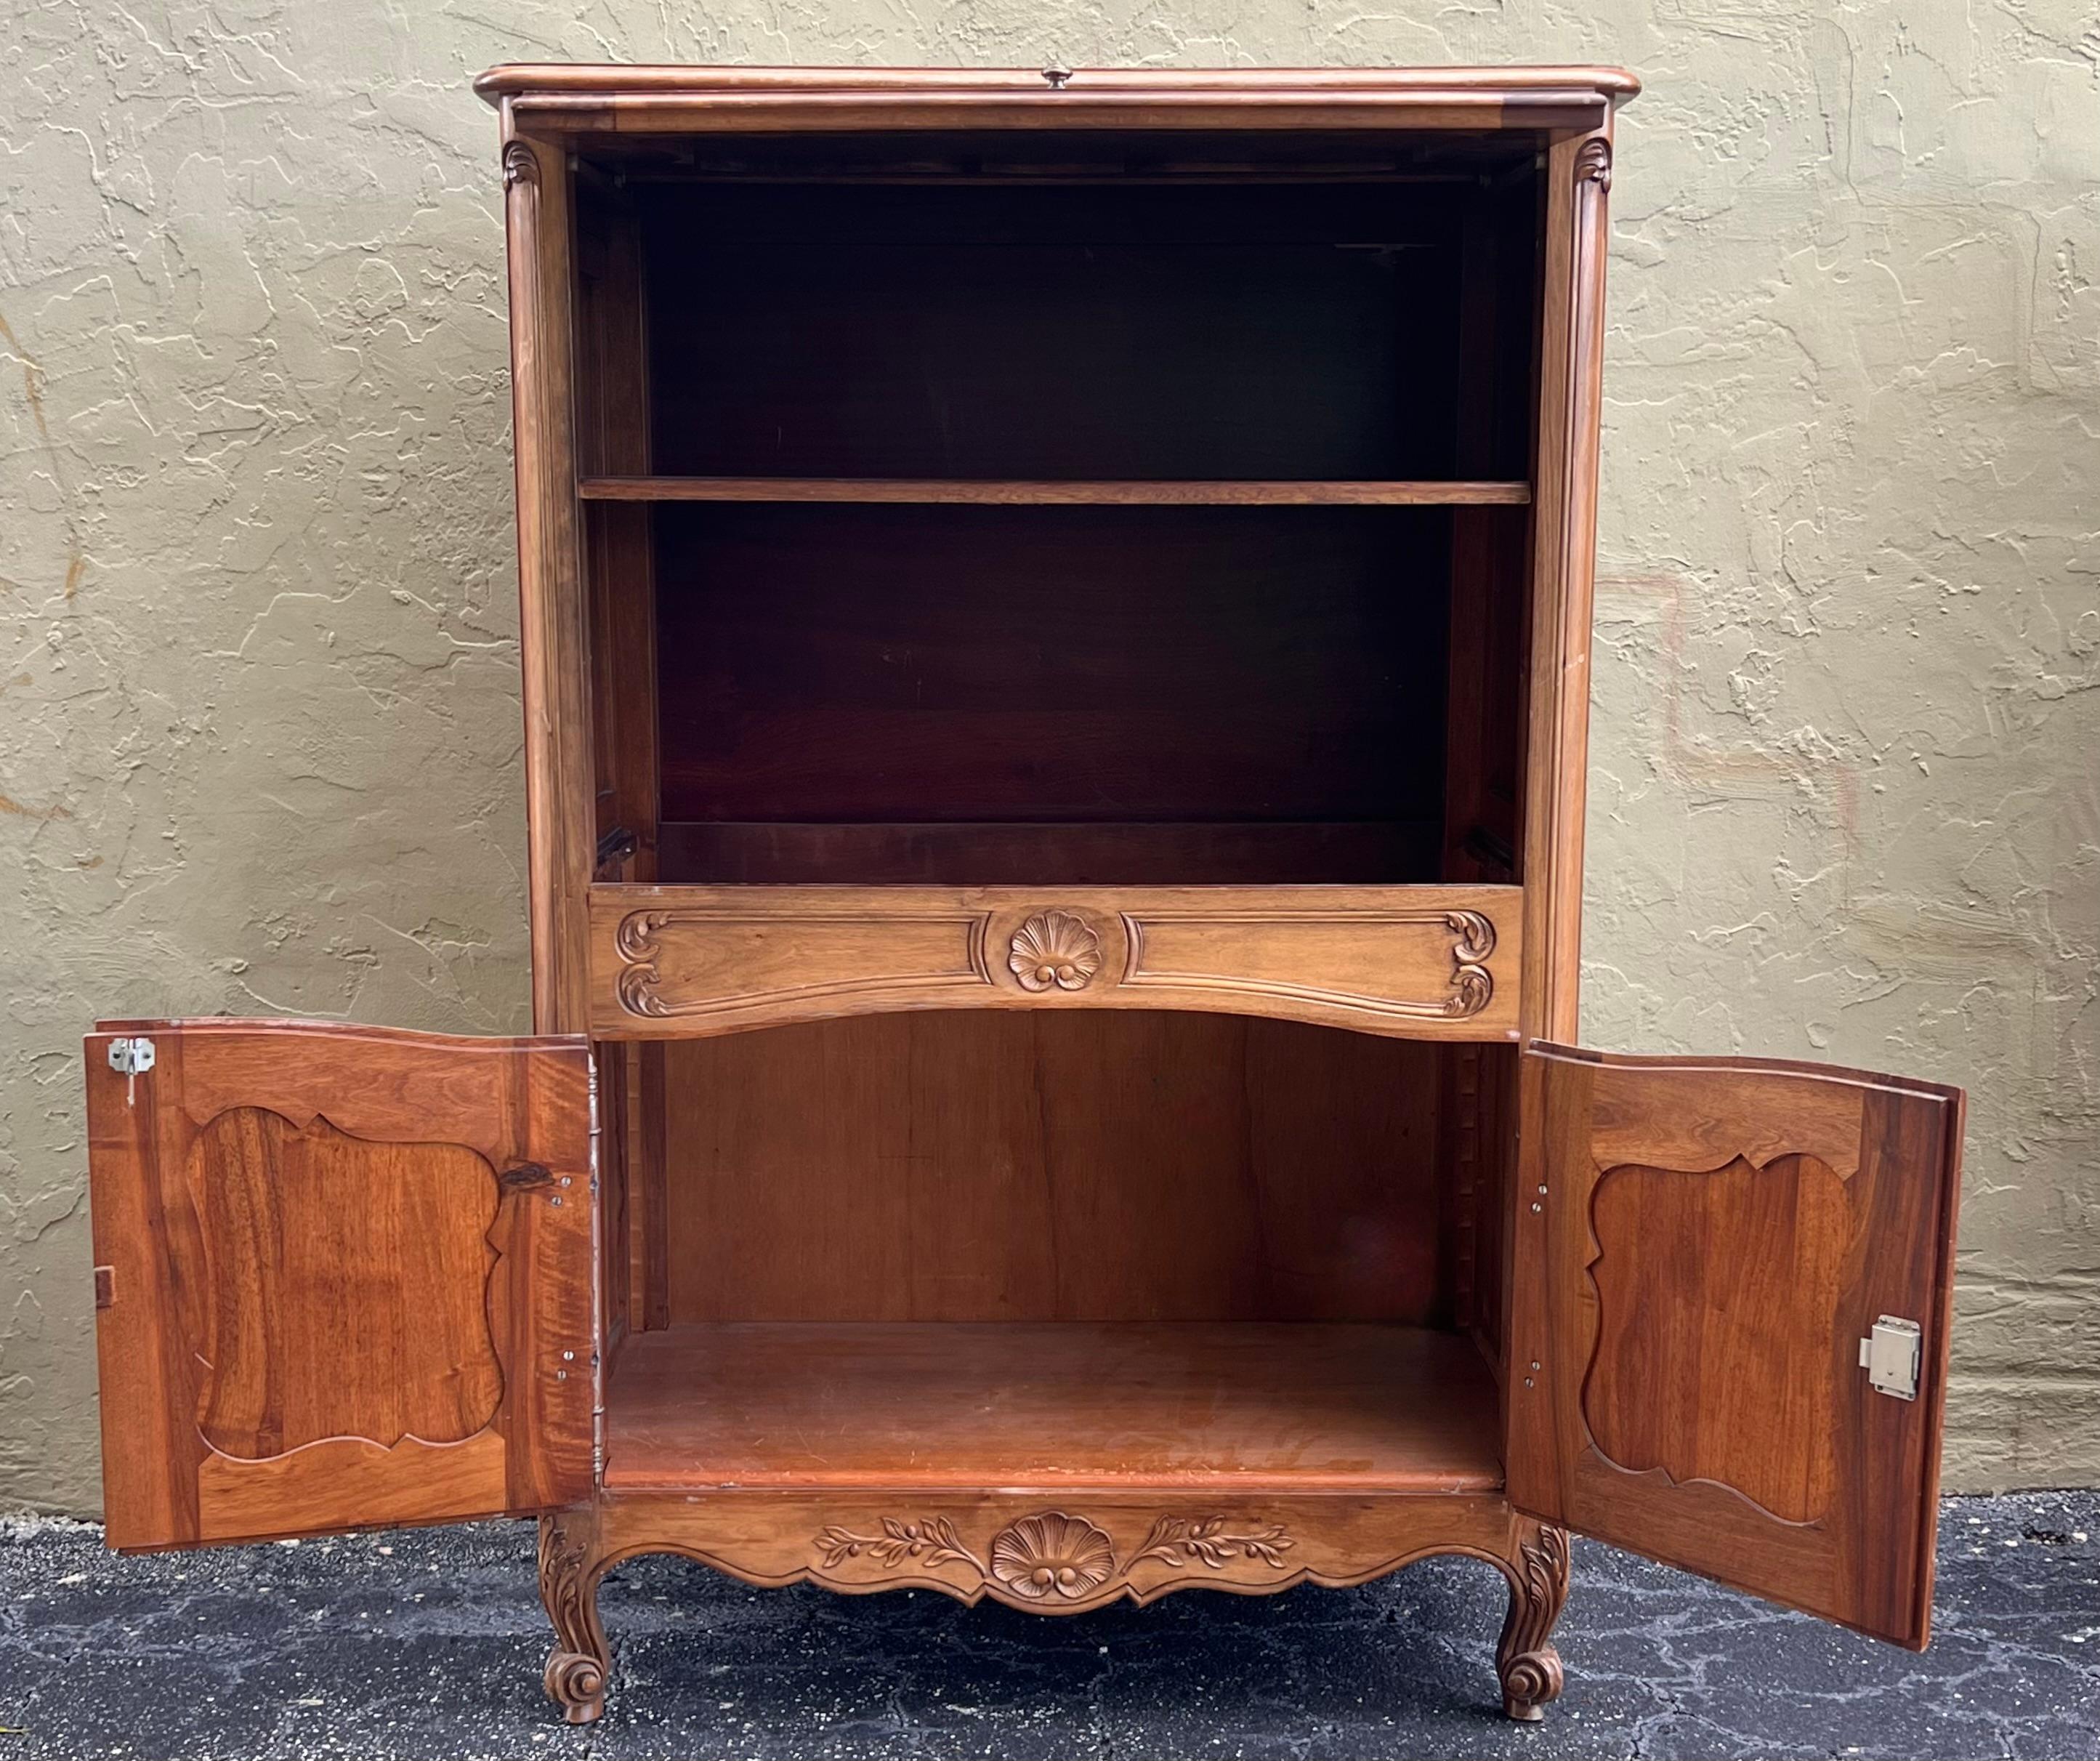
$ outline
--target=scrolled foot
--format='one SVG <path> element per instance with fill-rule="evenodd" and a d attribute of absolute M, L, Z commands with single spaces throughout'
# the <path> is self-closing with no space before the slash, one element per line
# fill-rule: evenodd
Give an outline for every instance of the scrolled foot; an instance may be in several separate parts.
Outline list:
<path fill-rule="evenodd" d="M 1520 1721 L 1541 1719 L 1543 1706 L 1561 1695 L 1564 1680 L 1562 1662 L 1549 1638 L 1567 1598 L 1569 1573 L 1569 1545 L 1566 1530 L 1524 1519 L 1515 1533 L 1515 1554 L 1505 1568 L 1511 1598 L 1496 1654 L 1506 1716 Z"/>
<path fill-rule="evenodd" d="M 1502 1689 L 1505 1715 L 1511 1719 L 1535 1722 L 1542 1719 L 1544 1705 L 1559 1697 L 1564 1681 L 1562 1662 L 1555 1648 L 1547 1645 L 1501 1661 L 1498 1670 Z"/>
<path fill-rule="evenodd" d="M 543 1678 L 548 1695 L 561 1706 L 565 1721 L 572 1726 L 595 1722 L 603 1714 L 606 1670 L 597 1658 L 579 1653 L 557 1648 L 549 1654 Z"/>
<path fill-rule="evenodd" d="M 554 1630 L 556 1644 L 546 1663 L 543 1678 L 546 1693 L 561 1708 L 567 1723 L 592 1723 L 602 1715 L 610 1670 L 610 1653 L 596 1608 L 596 1587 L 602 1567 L 598 1557 L 593 1512 L 581 1509 L 542 1517 L 540 1528 L 539 1574 L 542 1600 Z"/>

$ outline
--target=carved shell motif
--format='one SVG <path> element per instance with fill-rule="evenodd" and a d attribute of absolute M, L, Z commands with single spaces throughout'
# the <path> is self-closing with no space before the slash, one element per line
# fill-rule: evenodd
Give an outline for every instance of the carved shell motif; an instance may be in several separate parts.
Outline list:
<path fill-rule="evenodd" d="M 1032 914 L 1012 935 L 1008 964 L 1017 981 L 1025 991 L 1040 994 L 1054 986 L 1066 992 L 1083 990 L 1101 966 L 1101 949 L 1098 934 L 1080 917 L 1072 912 L 1053 909 Z"/>
<path fill-rule="evenodd" d="M 1105 1532 L 1086 1520 L 1052 1512 L 1017 1520 L 995 1535 L 990 1550 L 990 1575 L 1018 1596 L 1034 1600 L 1057 1597 L 1071 1600 L 1084 1597 L 1107 1582 L 1115 1571 L 1113 1547 Z"/>

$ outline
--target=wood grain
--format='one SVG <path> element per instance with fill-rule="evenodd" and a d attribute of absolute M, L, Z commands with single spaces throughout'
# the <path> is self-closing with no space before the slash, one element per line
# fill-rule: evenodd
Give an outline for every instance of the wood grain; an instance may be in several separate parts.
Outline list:
<path fill-rule="evenodd" d="M 622 135 L 876 132 L 951 129 L 1008 132 L 1118 130 L 1352 131 L 1588 129 L 1639 90 L 1639 82 L 1621 69 L 1598 68 L 1238 70 L 1079 69 L 1059 88 L 1034 71 L 646 68 L 522 64 L 492 68 L 475 82 L 480 94 L 532 129 L 615 138 Z"/>
<path fill-rule="evenodd" d="M 633 1341 L 607 1394 L 607 1489 L 699 1491 L 740 1487 L 924 1489 L 1225 1486 L 1448 1493 L 1493 1490 L 1501 1484 L 1493 1383 L 1464 1339 L 1419 1328 L 1310 1324 L 1048 1324 L 731 1323 L 674 1327 Z"/>
<path fill-rule="evenodd" d="M 193 1137 L 186 1170 L 208 1278 L 200 1432 L 215 1451 L 247 1462 L 273 1458 L 338 1435 L 390 1448 L 410 1436 L 430 1445 L 459 1442 L 485 1429 L 495 1415 L 503 1385 L 484 1296 L 496 1256 L 488 1240 L 502 1196 L 496 1167 L 460 1143 L 375 1143 L 348 1135 L 318 1114 L 302 1126 L 252 1106 L 217 1113 Z"/>
<path fill-rule="evenodd" d="M 1106 1014 L 911 1013 L 818 1023 L 668 1044 L 664 1245 L 669 1320 L 1346 1320 L 1441 1322 L 1450 1302 L 1439 1275 L 1438 1047 L 1229 1016 L 1145 1012 Z"/>
<path fill-rule="evenodd" d="M 1039 68 L 710 66 L 636 64 L 524 63 L 499 65 L 477 77 L 473 89 L 490 104 L 525 94 L 686 95 L 739 92 L 901 93 L 957 104 L 977 94 L 1043 94 L 1048 90 Z M 1432 103 L 1454 91 L 1515 95 L 1589 90 L 1614 104 L 1627 101 L 1641 90 L 1639 79 L 1624 68 L 1590 64 L 1555 66 L 1267 68 L 1082 68 L 1087 87 L 1145 95 L 1264 95 L 1280 90 L 1336 95 L 1369 92 L 1401 103 L 1411 94 L 1427 94 Z"/>
<path fill-rule="evenodd" d="M 1913 1648 L 1927 1640 L 1963 1099 L 1957 1089 L 1833 1068 L 1737 1060 L 1620 1059 L 1542 1044 L 1525 1055 L 1526 1112 L 1537 1123 L 1518 1192 L 1513 1296 L 1508 1466 L 1512 1501 L 1533 1514 Z M 1920 1397 L 1908 1402 L 1872 1390 L 1858 1362 L 1859 1344 L 1883 1313 L 1917 1321 L 1926 1340 Z"/>
<path fill-rule="evenodd" d="M 693 1036 L 854 1013 L 906 1008 L 1150 1008 L 1252 1013 L 1427 1038 L 1511 1039 L 1520 1006 L 1509 981 L 1522 960 L 1509 930 L 1520 921 L 1520 890 L 1511 888 L 785 888 L 599 886 L 592 891 L 593 1031 L 603 1038 Z M 1053 910 L 1074 916 L 1099 946 L 1093 968 L 1079 983 L 1023 984 L 1030 967 L 1016 952 L 1029 920 Z"/>
<path fill-rule="evenodd" d="M 1525 1034 L 1571 1040 L 1577 1031 L 1602 361 L 1611 136 L 1608 116 L 1595 133 L 1557 138 L 1546 156 L 1536 459 L 1528 717 L 1523 761 L 1525 794 L 1522 877 L 1526 888 Z"/>
<path fill-rule="evenodd" d="M 611 502 L 702 501 L 818 503 L 838 502 L 1024 505 L 1524 505 L 1531 501 L 1529 484 L 1519 481 L 1163 480 L 976 480 L 959 479 L 621 476 L 585 476 L 578 488 L 583 500 Z"/>
<path fill-rule="evenodd" d="M 104 1023 L 86 1045 L 95 1248 L 112 1291 L 97 1319 L 108 1540 L 123 1550 L 295 1534 L 362 1524 L 540 1509 L 587 1494 L 592 1476 L 591 1119 L 588 1053 L 577 1040 L 470 1039 L 314 1024 L 217 1021 Z M 106 1055 L 116 1033 L 150 1036 L 158 1057 L 131 1097 Z M 501 1371 L 492 1410 L 485 1353 Z M 417 1439 L 417 1427 L 457 1440 Z"/>
<path fill-rule="evenodd" d="M 595 769 L 592 747 L 588 614 L 581 573 L 575 484 L 571 190 L 564 153 L 514 134 L 506 109 L 503 158 L 508 249 L 520 595 L 521 685 L 523 711 L 534 1023 L 541 1033 L 572 1032 L 583 1027 L 587 986 L 586 894 L 595 863 Z"/>
<path fill-rule="evenodd" d="M 1597 1450 L 1630 1473 L 1661 1469 L 1671 1481 L 1727 1483 L 1772 1516 L 1792 1523 L 1814 1523 L 1829 1510 L 1836 1474 L 1832 1419 L 1840 1393 L 1830 1348 L 1852 1222 L 1844 1181 L 1823 1163 L 1795 1155 L 1760 1167 L 1739 1156 L 1716 1171 L 1688 1173 L 1621 1163 L 1610 1167 L 1593 1190 L 1590 1216 L 1597 1254 L 1589 1267 L 1599 1330 L 1582 1404 Z M 1672 1268 L 1671 1301 L 1653 1300 L 1657 1267 Z M 1745 1439 L 1773 1438 L 1773 1447 L 1746 1450 Z"/>

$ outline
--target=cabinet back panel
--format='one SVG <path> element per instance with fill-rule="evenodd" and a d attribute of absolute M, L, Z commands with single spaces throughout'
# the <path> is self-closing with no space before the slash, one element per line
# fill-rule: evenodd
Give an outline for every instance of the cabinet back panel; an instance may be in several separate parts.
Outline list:
<path fill-rule="evenodd" d="M 1441 817 L 1448 514 L 1440 509 L 678 506 L 656 512 L 664 819 L 669 820 L 828 822 L 1436 821 Z"/>
<path fill-rule="evenodd" d="M 1450 475 L 1457 430 L 1458 192 L 1451 185 L 980 187 L 664 186 L 644 191 L 656 470 L 674 474 L 1008 478 L 1414 478 Z"/>
<path fill-rule="evenodd" d="M 1439 1048 L 1296 1024 L 1162 1012 L 1110 1015 L 945 1013 L 868 1017 L 667 1044 L 664 1229 L 669 1321 L 1339 1320 L 1439 1322 L 1449 1317 L 1440 1200 Z"/>

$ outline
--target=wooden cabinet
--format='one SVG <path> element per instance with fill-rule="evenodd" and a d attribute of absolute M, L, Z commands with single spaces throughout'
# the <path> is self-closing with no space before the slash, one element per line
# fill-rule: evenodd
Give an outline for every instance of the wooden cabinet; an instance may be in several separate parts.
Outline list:
<path fill-rule="evenodd" d="M 1595 1535 L 1907 1645 L 1926 1640 L 1961 1108 L 1956 1090 L 1832 1068 L 1573 1050 L 1605 223 L 1614 107 L 1635 86 L 1614 71 L 1000 73 L 516 67 L 479 83 L 501 114 L 514 352 L 535 1023 L 544 1038 L 483 1041 L 299 1022 L 107 1022 L 87 1053 L 109 1539 L 145 1548 L 505 1512 L 539 1515 L 553 1693 L 573 1721 L 598 1715 L 609 1662 L 595 1591 L 619 1559 L 670 1550 L 759 1584 L 925 1589 L 1056 1613 L 1177 1590 L 1355 1585 L 1438 1551 L 1489 1560 L 1511 1589 L 1498 1662 L 1506 1709 L 1529 1718 L 1556 1695 L 1569 1530 Z"/>

